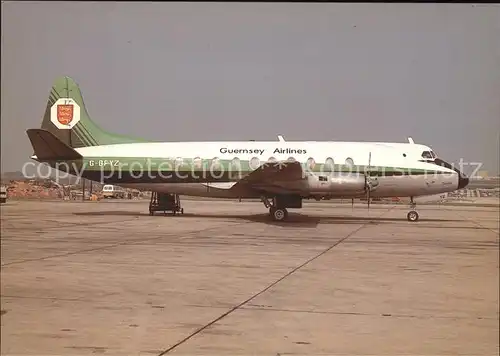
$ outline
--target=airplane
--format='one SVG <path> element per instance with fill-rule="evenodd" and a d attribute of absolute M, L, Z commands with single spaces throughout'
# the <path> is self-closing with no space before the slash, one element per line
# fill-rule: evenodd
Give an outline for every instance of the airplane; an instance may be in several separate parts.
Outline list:
<path fill-rule="evenodd" d="M 276 141 L 159 142 L 115 134 L 102 129 L 89 117 L 79 85 L 70 77 L 62 76 L 55 80 L 51 89 L 41 127 L 26 130 L 35 154 L 31 158 L 61 171 L 94 181 L 142 190 L 189 196 L 241 199 L 258 198 L 264 203 L 273 221 L 286 221 L 288 216 L 288 209 L 300 209 L 304 199 L 345 199 L 387 197 L 411 197 L 411 203 L 407 218 L 411 222 L 419 220 L 413 197 L 446 193 L 461 189 L 468 185 L 469 179 L 457 169 L 440 158 L 427 146 L 414 144 L 413 140 L 408 143 L 321 141 L 287 141 L 280 135 Z"/>

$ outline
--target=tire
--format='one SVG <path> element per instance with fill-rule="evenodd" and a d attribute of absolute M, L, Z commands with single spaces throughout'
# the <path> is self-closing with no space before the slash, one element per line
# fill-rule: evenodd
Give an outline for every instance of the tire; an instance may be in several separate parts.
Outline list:
<path fill-rule="evenodd" d="M 407 215 L 407 217 L 408 221 L 413 222 L 418 221 L 419 217 L 419 214 L 415 211 L 410 211 Z"/>
<path fill-rule="evenodd" d="M 286 209 L 282 208 L 270 208 L 270 214 L 273 220 L 276 221 L 283 221 L 287 219 L 288 213 Z"/>

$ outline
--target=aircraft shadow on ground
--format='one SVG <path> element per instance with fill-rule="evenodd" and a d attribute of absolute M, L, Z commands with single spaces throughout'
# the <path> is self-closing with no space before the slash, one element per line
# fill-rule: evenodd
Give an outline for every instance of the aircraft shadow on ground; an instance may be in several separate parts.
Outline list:
<path fill-rule="evenodd" d="M 344 224 L 342 225 L 351 224 L 355 225 L 364 224 L 378 225 L 389 223 L 409 223 L 405 216 L 398 218 L 379 217 L 339 216 L 311 216 L 290 212 L 286 222 L 280 222 L 272 221 L 268 214 L 239 215 L 235 214 L 197 214 L 187 213 L 174 215 L 171 213 L 156 212 L 154 216 L 150 216 L 147 212 L 142 213 L 134 211 L 95 211 L 87 212 L 74 213 L 74 215 L 83 216 L 124 216 L 147 217 L 160 219 L 163 218 L 186 219 L 231 219 L 244 220 L 249 222 L 264 223 L 270 225 L 286 227 L 302 227 L 313 228 L 320 224 Z M 448 222 L 464 222 L 459 219 L 438 219 L 421 217 L 418 223 L 412 223 L 412 226 L 417 226 L 421 222 L 435 222 L 439 223 Z"/>

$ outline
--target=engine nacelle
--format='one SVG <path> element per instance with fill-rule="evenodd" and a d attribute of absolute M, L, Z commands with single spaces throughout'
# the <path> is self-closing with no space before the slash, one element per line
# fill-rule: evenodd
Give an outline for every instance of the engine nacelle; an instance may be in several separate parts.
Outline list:
<path fill-rule="evenodd" d="M 352 172 L 331 172 L 333 173 L 313 174 L 308 174 L 304 179 L 289 181 L 274 181 L 272 186 L 266 186 L 266 189 L 271 192 L 283 194 L 289 194 L 292 192 L 306 196 L 315 196 L 330 197 L 334 196 L 341 197 L 364 196 L 368 190 L 372 191 L 376 189 L 379 183 L 377 179 L 368 177 L 365 174 Z"/>
<path fill-rule="evenodd" d="M 334 194 L 332 195 L 343 194 L 349 195 L 356 194 L 363 194 L 368 189 L 366 176 L 364 174 L 351 172 L 347 173 L 336 172 L 334 173 L 330 173 L 319 175 L 311 175 L 307 176 L 307 190 L 312 194 Z"/>

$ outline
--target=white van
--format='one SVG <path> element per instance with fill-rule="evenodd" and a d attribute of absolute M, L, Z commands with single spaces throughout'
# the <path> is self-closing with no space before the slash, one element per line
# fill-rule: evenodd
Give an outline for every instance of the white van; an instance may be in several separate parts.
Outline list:
<path fill-rule="evenodd" d="M 120 187 L 115 186 L 111 185 L 104 185 L 102 190 L 102 194 L 104 198 L 124 198 L 125 194 L 124 190 Z"/>

